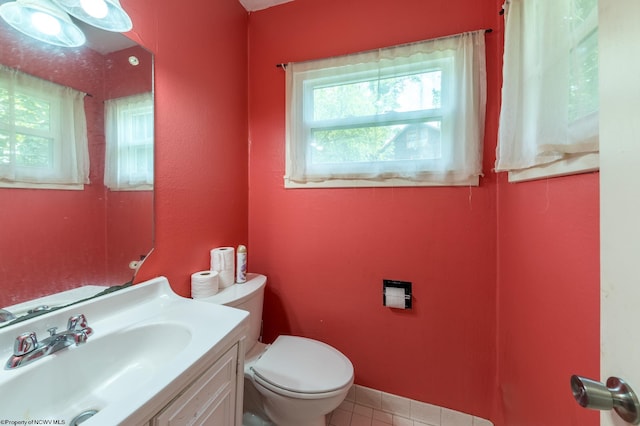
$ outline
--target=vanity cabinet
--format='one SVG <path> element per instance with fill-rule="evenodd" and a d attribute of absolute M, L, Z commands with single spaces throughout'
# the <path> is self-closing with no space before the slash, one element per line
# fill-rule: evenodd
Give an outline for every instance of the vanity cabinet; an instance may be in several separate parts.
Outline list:
<path fill-rule="evenodd" d="M 93 333 L 87 342 L 78 347 L 73 346 L 24 367 L 0 373 L 0 395 L 10 395 L 0 399 L 0 414 L 5 418 L 27 423 L 33 419 L 56 419 L 67 425 L 85 417 L 87 426 L 150 426 L 173 425 L 241 426 L 244 384 L 244 359 L 249 312 L 216 304 L 199 302 L 176 295 L 165 277 L 157 278 L 125 288 L 4 327 L 0 328 L 0 346 L 3 358 L 8 359 L 16 337 L 26 333 L 42 335 L 53 326 L 67 323 L 70 318 L 81 313 L 89 320 Z M 40 386 L 43 378 L 57 386 Z"/>
<path fill-rule="evenodd" d="M 242 370 L 239 366 L 240 345 L 236 344 L 224 354 L 198 378 L 169 403 L 150 421 L 151 426 L 203 425 L 232 426 L 241 424 L 241 419 L 236 418 L 241 411 L 237 409 L 237 404 L 242 405 L 242 376 Z"/>

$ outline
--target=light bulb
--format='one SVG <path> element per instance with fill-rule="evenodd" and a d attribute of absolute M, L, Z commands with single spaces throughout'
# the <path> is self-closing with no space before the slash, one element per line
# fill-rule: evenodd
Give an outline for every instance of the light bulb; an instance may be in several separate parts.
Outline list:
<path fill-rule="evenodd" d="M 108 13 L 108 6 L 104 0 L 81 0 L 80 3 L 83 10 L 89 15 L 95 18 L 100 19 L 105 18 Z"/>
<path fill-rule="evenodd" d="M 48 14 L 41 12 L 34 12 L 31 17 L 32 25 L 41 32 L 48 35 L 55 35 L 61 33 L 61 26 L 57 19 Z"/>

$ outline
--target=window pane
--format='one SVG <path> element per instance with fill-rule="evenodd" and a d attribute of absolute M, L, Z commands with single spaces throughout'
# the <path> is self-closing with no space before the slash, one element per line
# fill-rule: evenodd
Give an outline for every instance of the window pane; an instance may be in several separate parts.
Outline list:
<path fill-rule="evenodd" d="M 131 116 L 132 128 L 132 143 L 137 144 L 149 144 L 153 137 L 153 125 L 152 114 L 148 113 L 138 113 Z"/>
<path fill-rule="evenodd" d="M 16 164 L 19 166 L 45 168 L 50 168 L 54 165 L 52 163 L 53 155 L 53 140 L 46 138 L 22 134 L 16 134 Z"/>
<path fill-rule="evenodd" d="M 2 88 L 0 88 L 0 123 L 4 123 L 9 124 L 9 90 Z"/>
<path fill-rule="evenodd" d="M 441 158 L 441 146 L 440 121 L 429 121 L 429 122 L 393 125 L 383 125 L 372 127 L 329 130 L 315 130 L 309 151 L 312 164 L 362 162 L 406 160 L 431 160 Z"/>
<path fill-rule="evenodd" d="M 594 31 L 586 38 L 579 43 L 572 53 L 572 58 L 570 69 L 570 85 L 569 118 L 571 122 L 598 110 L 599 106 L 598 74 L 598 47 L 597 32 Z"/>
<path fill-rule="evenodd" d="M 50 128 L 50 103 L 34 96 L 30 96 L 21 94 L 16 94 L 15 99 L 15 126 L 48 132 Z"/>
<path fill-rule="evenodd" d="M 10 140 L 9 135 L 3 132 L 0 132 L 0 165 L 7 165 L 11 163 L 11 151 Z"/>
<path fill-rule="evenodd" d="M 573 0 L 573 6 L 574 10 L 573 18 L 580 23 L 586 21 L 594 10 L 597 8 L 597 0 Z"/>
<path fill-rule="evenodd" d="M 152 159 L 152 151 L 149 146 L 143 146 L 138 146 L 130 150 L 131 156 L 130 168 L 132 177 L 136 180 L 142 179 L 146 177 L 148 172 L 152 167 L 150 167 Z"/>
<path fill-rule="evenodd" d="M 316 87 L 313 91 L 313 120 L 319 120 L 344 119 L 344 118 L 369 116 L 391 112 L 403 112 L 439 108 L 441 101 L 441 71 L 432 71 L 416 74 L 385 78 L 369 80 L 323 87 Z"/>

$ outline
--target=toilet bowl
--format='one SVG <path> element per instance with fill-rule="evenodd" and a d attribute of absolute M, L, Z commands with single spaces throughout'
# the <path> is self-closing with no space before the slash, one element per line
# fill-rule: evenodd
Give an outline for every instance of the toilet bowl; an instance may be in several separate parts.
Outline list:
<path fill-rule="evenodd" d="M 244 411 L 250 411 L 257 415 L 266 415 L 271 422 L 278 426 L 326 426 L 326 415 L 339 406 L 345 398 L 354 380 L 353 367 L 348 358 L 332 346 L 316 340 L 297 336 L 281 335 L 271 344 L 265 344 L 259 341 L 266 276 L 257 274 L 248 274 L 247 283 L 231 285 L 212 297 L 196 299 L 205 302 L 222 304 L 246 310 L 250 313 L 245 359 L 245 388 Z"/>

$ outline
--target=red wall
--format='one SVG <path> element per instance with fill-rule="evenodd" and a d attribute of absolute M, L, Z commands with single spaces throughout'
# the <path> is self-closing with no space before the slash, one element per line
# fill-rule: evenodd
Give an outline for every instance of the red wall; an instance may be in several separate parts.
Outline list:
<path fill-rule="evenodd" d="M 121 2 L 134 21 L 134 29 L 129 35 L 155 54 L 156 149 L 155 154 L 155 235 L 154 250 L 142 267 L 137 277 L 138 281 L 161 275 L 168 277 L 174 289 L 181 295 L 190 296 L 190 277 L 192 273 L 209 267 L 209 250 L 217 246 L 246 244 L 248 240 L 247 151 L 247 14 L 237 0 L 193 1 L 186 8 L 184 3 L 167 0 L 128 0 Z"/>
<path fill-rule="evenodd" d="M 513 184 L 508 182 L 506 173 L 501 173 L 497 181 L 497 275 L 496 279 L 498 303 L 497 324 L 498 405 L 493 419 L 495 425 L 516 426 L 599 426 L 599 412 L 582 408 L 573 400 L 569 383 L 572 373 L 594 378 L 600 377 L 599 368 L 599 308 L 600 304 L 599 261 L 599 173 L 593 173 Z"/>
<path fill-rule="evenodd" d="M 584 409 L 576 404 L 570 392 L 569 379 L 572 374 L 600 378 L 599 367 L 600 322 L 599 246 L 598 173 L 518 184 L 510 184 L 501 179 L 499 186 L 498 208 L 499 310 L 498 356 L 500 391 L 506 425 L 536 426 L 541 425 L 586 426 L 599 424 L 599 412 Z"/>
<path fill-rule="evenodd" d="M 249 26 L 250 217 L 250 269 L 269 275 L 264 320 L 267 340 L 281 333 L 299 334 L 324 340 L 346 353 L 356 366 L 356 383 L 488 418 L 498 425 L 512 426 L 597 425 L 598 413 L 580 408 L 573 400 L 568 384 L 571 373 L 598 377 L 598 307 L 599 301 L 598 174 L 591 174 L 512 185 L 493 173 L 500 92 L 503 20 L 498 14 L 502 1 L 335 1 L 304 0 L 251 14 Z M 284 75 L 276 63 L 315 59 L 482 28 L 495 28 L 487 37 L 488 107 L 485 147 L 485 175 L 479 188 L 409 188 L 284 190 Z M 380 282 L 383 277 L 414 281 L 415 307 L 412 312 L 393 312 L 381 306 Z"/>
<path fill-rule="evenodd" d="M 600 424 L 598 412 L 581 408 L 573 399 L 568 381 L 572 373 L 594 378 L 599 378 L 599 175 L 595 173 L 511 185 L 500 178 L 498 204 L 498 262 L 499 329 L 498 338 L 499 392 L 503 405 L 504 425 L 533 426 L 587 426 Z"/>
<path fill-rule="evenodd" d="M 250 166 L 249 269 L 268 275 L 264 320 L 265 336 L 268 341 L 285 332 L 320 339 L 342 350 L 354 363 L 357 384 L 489 418 L 495 392 L 496 236 L 495 188 L 488 161 L 480 187 L 438 188 L 284 189 L 285 77 L 277 63 L 308 60 L 494 27 L 498 20 L 498 11 L 477 0 L 440 2 L 419 0 L 299 0 L 249 15 L 249 79 Z M 415 304 L 413 310 L 401 313 L 382 306 L 381 285 L 384 278 L 413 281 Z M 492 158 L 497 109 L 495 72 L 490 80 L 487 158 Z M 494 58 L 498 48 L 493 32 L 486 37 L 490 58 Z M 495 70 L 495 61 L 488 66 Z"/>

